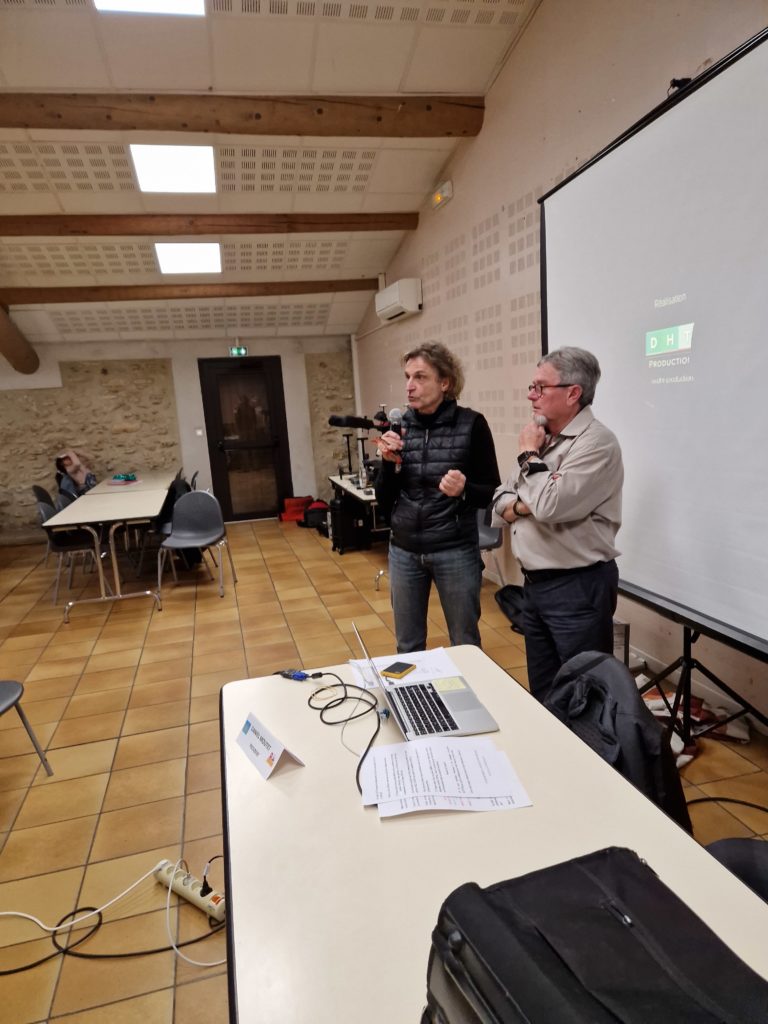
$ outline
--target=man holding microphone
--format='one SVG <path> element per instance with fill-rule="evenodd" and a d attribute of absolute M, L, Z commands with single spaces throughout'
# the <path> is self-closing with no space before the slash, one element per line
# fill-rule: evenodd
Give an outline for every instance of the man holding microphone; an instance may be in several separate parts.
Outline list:
<path fill-rule="evenodd" d="M 590 650 L 613 652 L 613 621 L 618 591 L 615 538 L 621 522 L 622 456 L 616 436 L 595 418 L 590 408 L 601 372 L 593 354 L 577 347 L 563 347 L 542 357 L 528 391 L 534 418 L 521 430 L 517 463 L 509 478 L 495 493 L 493 525 L 511 524 L 511 547 L 522 568 L 526 601 L 523 621 L 530 692 L 544 702 L 559 667 L 576 654 Z"/>
<path fill-rule="evenodd" d="M 426 649 L 428 600 L 432 582 L 436 584 L 452 645 L 469 644 L 480 646 L 479 619 L 483 564 L 478 544 L 477 509 L 486 508 L 500 480 L 493 440 L 487 421 L 480 413 L 457 404 L 465 380 L 459 360 L 441 343 L 428 342 L 410 351 L 403 357 L 408 408 L 403 415 L 401 433 L 389 429 L 378 441 L 383 466 L 376 483 L 376 500 L 390 520 L 389 576 L 398 654 Z"/>

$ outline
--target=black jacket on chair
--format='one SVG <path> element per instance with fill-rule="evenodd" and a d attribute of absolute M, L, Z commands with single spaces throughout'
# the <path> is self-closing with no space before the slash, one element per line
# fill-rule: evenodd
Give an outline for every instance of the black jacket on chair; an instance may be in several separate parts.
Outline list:
<path fill-rule="evenodd" d="M 577 655 L 564 664 L 557 674 L 545 706 L 623 776 L 691 834 L 692 828 L 682 787 L 666 730 L 654 717 L 638 691 L 635 679 L 625 664 L 612 655 L 593 651 Z"/>

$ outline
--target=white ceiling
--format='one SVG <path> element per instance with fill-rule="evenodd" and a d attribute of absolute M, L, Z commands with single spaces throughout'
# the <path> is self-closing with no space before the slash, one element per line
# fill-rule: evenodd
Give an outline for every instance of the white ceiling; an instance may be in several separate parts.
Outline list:
<path fill-rule="evenodd" d="M 208 0 L 206 18 L 99 14 L 89 0 L 0 0 L 0 90 L 6 92 L 123 92 L 213 93 L 246 95 L 484 95 L 539 0 L 438 0 L 370 3 L 327 0 Z M 402 139 L 279 137 L 140 132 L 24 130 L 0 127 L 0 215 L 186 213 L 362 213 L 418 211 L 435 185 L 458 142 L 450 138 Z M 374 277 L 386 269 L 404 238 L 400 230 L 339 233 L 199 236 L 199 240 L 222 242 L 223 274 L 172 279 L 159 274 L 152 245 L 155 237 L 0 237 L 0 287 L 299 281 Z M 371 299 L 372 292 L 334 292 L 291 297 L 11 306 L 11 317 L 30 341 L 186 338 L 251 334 L 259 336 L 352 333 Z M 145 195 L 138 190 L 128 149 L 130 142 L 214 145 L 219 190 L 213 196 Z"/>

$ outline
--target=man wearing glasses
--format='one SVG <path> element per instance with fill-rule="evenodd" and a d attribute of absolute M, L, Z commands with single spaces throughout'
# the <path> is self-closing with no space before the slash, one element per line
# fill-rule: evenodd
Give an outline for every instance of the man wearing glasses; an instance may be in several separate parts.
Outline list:
<path fill-rule="evenodd" d="M 559 667 L 576 654 L 590 650 L 613 652 L 613 622 L 618 590 L 615 538 L 621 522 L 622 456 L 616 436 L 595 418 L 590 407 L 600 375 L 598 360 L 581 348 L 563 347 L 542 357 L 528 392 L 534 417 L 520 432 L 517 466 L 495 495 L 493 525 L 511 524 L 512 549 L 521 566 L 525 582 L 524 630 L 530 691 L 538 699 L 544 702 Z"/>

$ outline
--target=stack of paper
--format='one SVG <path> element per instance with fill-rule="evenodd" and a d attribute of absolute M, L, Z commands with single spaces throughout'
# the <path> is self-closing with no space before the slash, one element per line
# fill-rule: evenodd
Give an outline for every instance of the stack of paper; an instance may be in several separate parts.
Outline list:
<path fill-rule="evenodd" d="M 472 811 L 505 810 L 531 806 L 531 802 L 505 753 L 498 750 L 490 737 L 432 737 L 375 748 L 369 752 L 360 773 L 364 806 L 377 805 L 381 817 L 426 810 L 467 810 Z"/>

